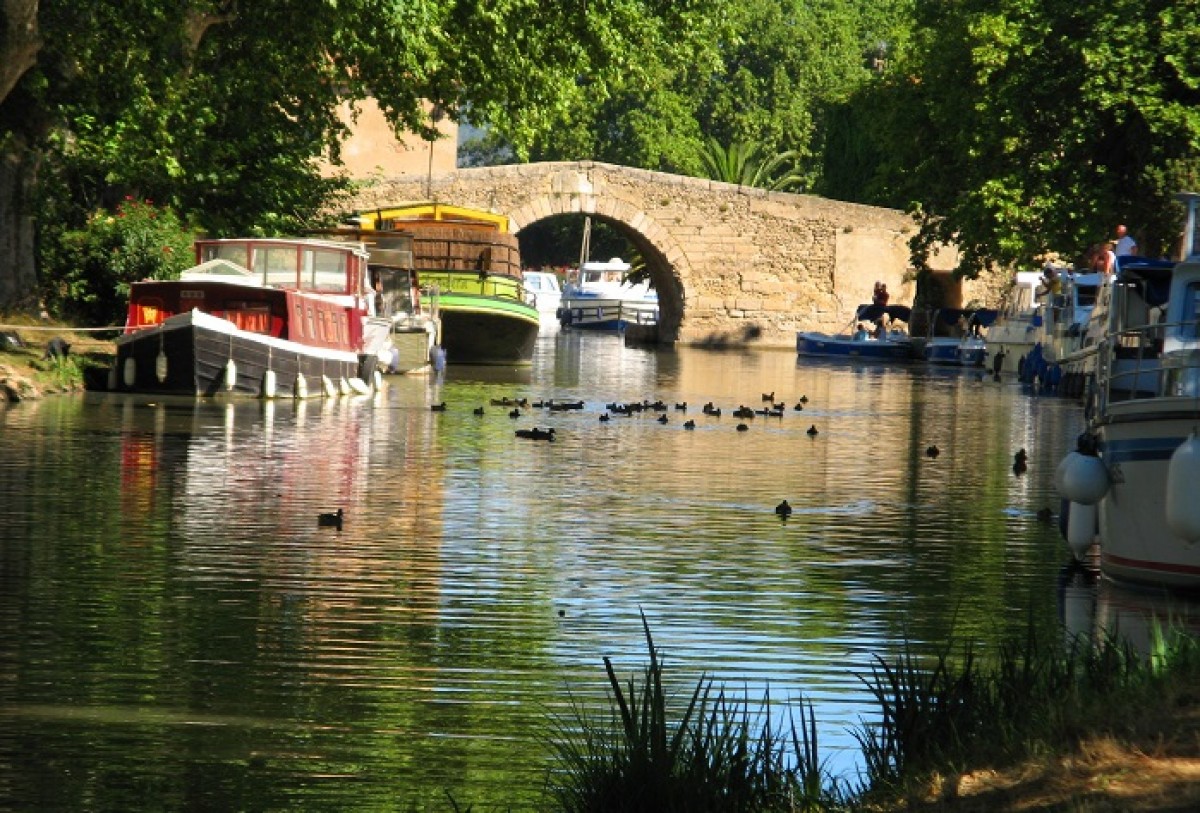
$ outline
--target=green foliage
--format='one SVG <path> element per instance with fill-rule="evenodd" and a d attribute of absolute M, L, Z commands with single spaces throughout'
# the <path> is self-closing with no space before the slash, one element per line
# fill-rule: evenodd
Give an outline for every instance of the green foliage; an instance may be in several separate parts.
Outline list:
<path fill-rule="evenodd" d="M 1172 195 L 1197 178 L 1200 161 L 1200 60 L 1196 60 L 1193 39 L 1181 34 L 1200 13 L 1197 0 L 1134 0 L 1032 3 L 1028 0 L 968 0 L 951 4 L 919 0 L 915 41 L 896 56 L 882 89 L 873 89 L 868 107 L 877 111 L 871 151 L 886 157 L 871 184 L 876 201 L 911 208 L 922 227 L 912 246 L 919 266 L 938 242 L 957 242 L 962 256 L 960 271 L 971 276 L 994 265 L 1021 265 L 1050 250 L 1072 256 L 1109 235 L 1116 222 L 1129 224 L 1146 254 L 1160 254 L 1172 248 L 1180 215 Z"/>
<path fill-rule="evenodd" d="M 527 0 L 412 0 L 384 4 L 371 0 L 263 0 L 259 2 L 131 0 L 125 3 L 41 3 L 35 33 L 42 44 L 35 64 L 0 101 L 0 158 L 21 150 L 39 155 L 37 216 L 68 229 L 83 229 L 93 211 L 113 208 L 125 195 L 162 201 L 212 235 L 294 233 L 323 224 L 351 183 L 322 169 L 338 167 L 339 143 L 348 130 L 341 111 L 371 95 L 400 131 L 430 133 L 430 102 L 457 119 L 463 112 L 500 127 L 520 155 L 526 153 L 534 135 L 582 99 L 603 100 L 624 83 L 647 80 L 653 67 L 640 57 L 647 52 L 680 61 L 706 49 L 719 0 L 618 0 L 606 3 L 534 3 Z M 28 212 L 0 209 L 0 229 L 13 229 Z"/>
<path fill-rule="evenodd" d="M 725 148 L 715 139 L 709 139 L 705 150 L 700 154 L 709 178 L 724 182 L 779 191 L 800 190 L 805 180 L 796 164 L 800 154 L 793 150 L 767 157 L 762 156 L 760 145 L 740 142 Z"/>
<path fill-rule="evenodd" d="M 566 107 L 552 125 L 535 136 L 530 153 L 536 160 L 571 160 L 587 158 L 699 176 L 711 174 L 703 157 L 713 139 L 722 145 L 756 144 L 763 156 L 784 155 L 796 179 L 790 188 L 811 188 L 820 177 L 820 154 L 827 129 L 823 116 L 830 105 L 843 99 L 873 76 L 864 55 L 881 41 L 905 40 L 907 0 L 863 0 L 816 3 L 770 0 L 751 0 L 741 3 L 720 3 L 720 23 L 711 26 L 708 43 L 684 59 L 647 49 L 636 54 L 643 70 L 600 97 L 585 95 Z"/>
<path fill-rule="evenodd" d="M 664 665 L 643 616 L 649 659 L 641 684 L 632 679 L 623 685 L 608 658 L 604 659 L 612 700 L 608 722 L 598 722 L 577 706 L 574 719 L 560 722 L 551 744 L 559 765 L 552 775 L 551 793 L 556 809 L 571 813 L 586 811 L 643 811 L 657 813 L 719 811 L 800 811 L 824 809 L 834 801 L 834 791 L 824 789 L 826 776 L 817 755 L 818 747 L 811 709 L 802 707 L 799 729 L 793 723 L 789 737 L 772 729 L 767 712 L 769 697 L 757 712 L 702 677 L 678 716 L 674 716 L 664 681 Z"/>
<path fill-rule="evenodd" d="M 121 202 L 113 212 L 96 211 L 82 229 L 65 231 L 50 243 L 54 248 L 46 253 L 43 269 L 46 305 L 59 316 L 86 325 L 102 326 L 123 324 L 130 283 L 144 279 L 168 279 L 177 277 L 180 271 L 192 265 L 192 235 L 171 209 L 156 206 L 150 201 L 140 201 L 130 198 Z"/>

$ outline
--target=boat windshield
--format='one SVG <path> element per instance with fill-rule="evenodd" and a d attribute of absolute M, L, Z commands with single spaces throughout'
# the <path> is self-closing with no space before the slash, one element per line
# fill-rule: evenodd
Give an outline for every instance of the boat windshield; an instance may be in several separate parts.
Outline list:
<path fill-rule="evenodd" d="M 1089 285 L 1077 285 L 1074 287 L 1076 303 L 1078 307 L 1090 307 L 1095 305 L 1099 291 L 1099 286 Z"/>
<path fill-rule="evenodd" d="M 331 293 L 348 293 L 352 290 L 348 272 L 353 251 L 352 246 L 302 242 L 270 241 L 231 241 L 202 242 L 199 246 L 198 258 L 201 263 L 213 260 L 227 260 L 250 270 L 265 286 Z"/>

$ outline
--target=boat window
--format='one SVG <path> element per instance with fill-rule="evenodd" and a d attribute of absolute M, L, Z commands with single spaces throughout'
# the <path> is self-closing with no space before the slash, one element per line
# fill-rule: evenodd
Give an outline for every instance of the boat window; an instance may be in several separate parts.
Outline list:
<path fill-rule="evenodd" d="M 1099 286 L 1083 285 L 1079 285 L 1075 286 L 1077 304 L 1081 307 L 1089 307 L 1095 305 L 1099 289 Z"/>
<path fill-rule="evenodd" d="M 304 308 L 302 303 L 298 300 L 293 303 L 294 314 L 291 320 L 292 325 L 289 331 L 293 334 L 288 338 L 302 338 L 305 336 L 304 323 Z"/>
<path fill-rule="evenodd" d="M 335 291 L 342 292 L 346 290 L 346 255 L 341 252 L 314 250 L 305 250 L 305 278 L 312 281 L 306 286 L 319 291 Z"/>
<path fill-rule="evenodd" d="M 1182 326 L 1181 332 L 1184 338 L 1200 339 L 1200 281 L 1189 283 L 1184 294 Z"/>
<path fill-rule="evenodd" d="M 205 262 L 216 259 L 223 259 L 237 264 L 246 269 L 250 269 L 249 246 L 245 243 L 212 243 L 202 245 L 200 261 Z"/>
<path fill-rule="evenodd" d="M 286 287 L 293 288 L 298 285 L 296 262 L 296 250 L 291 247 L 260 247 L 255 250 L 255 265 L 254 270 L 262 275 L 264 285 L 276 287 Z"/>
<path fill-rule="evenodd" d="M 314 309 L 313 305 L 309 304 L 306 306 L 307 324 L 307 338 L 314 339 L 318 338 Z"/>
<path fill-rule="evenodd" d="M 270 311 L 269 305 L 262 303 L 239 301 L 229 301 L 225 309 L 224 318 L 243 330 L 263 334 L 269 334 L 271 326 Z"/>

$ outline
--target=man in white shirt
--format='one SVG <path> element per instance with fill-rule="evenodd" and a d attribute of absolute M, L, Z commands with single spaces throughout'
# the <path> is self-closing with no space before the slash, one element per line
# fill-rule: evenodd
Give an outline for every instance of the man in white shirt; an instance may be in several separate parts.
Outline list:
<path fill-rule="evenodd" d="M 1116 225 L 1116 239 L 1115 254 L 1118 256 L 1133 255 L 1137 254 L 1137 243 L 1132 236 L 1128 234 L 1127 227 L 1123 224 Z"/>

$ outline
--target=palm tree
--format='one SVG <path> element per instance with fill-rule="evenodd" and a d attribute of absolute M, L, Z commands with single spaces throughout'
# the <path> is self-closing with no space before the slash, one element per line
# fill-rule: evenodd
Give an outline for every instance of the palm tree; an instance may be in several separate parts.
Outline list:
<path fill-rule="evenodd" d="M 767 157 L 761 155 L 762 145 L 752 142 L 734 142 L 727 148 L 711 136 L 700 154 L 709 178 L 714 180 L 776 191 L 800 191 L 804 185 L 804 178 L 798 166 L 800 155 L 796 150 L 789 150 Z"/>

